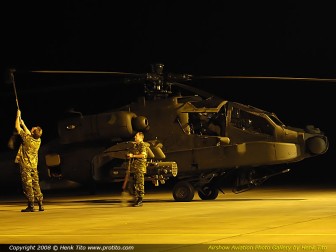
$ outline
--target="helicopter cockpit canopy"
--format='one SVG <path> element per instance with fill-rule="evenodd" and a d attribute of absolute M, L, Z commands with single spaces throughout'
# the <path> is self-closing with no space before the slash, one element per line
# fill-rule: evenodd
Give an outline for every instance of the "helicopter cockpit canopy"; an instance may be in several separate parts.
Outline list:
<path fill-rule="evenodd" d="M 183 113 L 218 113 L 224 105 L 228 103 L 228 101 L 223 100 L 216 97 L 211 97 L 209 98 L 204 100 L 187 102 L 181 107 L 180 112 Z"/>
<path fill-rule="evenodd" d="M 222 126 L 226 124 L 226 113 L 225 113 L 227 101 L 221 99 L 216 97 L 210 97 L 204 100 L 192 100 L 184 103 L 179 110 L 179 119 L 181 125 L 189 125 L 186 127 L 181 126 L 186 134 L 208 135 L 212 135 L 221 136 L 224 132 L 221 130 Z M 211 129 L 211 125 L 215 127 L 215 129 Z"/>

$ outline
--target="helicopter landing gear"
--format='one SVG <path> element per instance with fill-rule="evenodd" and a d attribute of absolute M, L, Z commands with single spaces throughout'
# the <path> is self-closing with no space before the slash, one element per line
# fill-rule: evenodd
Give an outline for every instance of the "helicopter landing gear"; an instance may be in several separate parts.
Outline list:
<path fill-rule="evenodd" d="M 173 196 L 176 202 L 187 202 L 192 201 L 192 200 L 194 197 L 195 190 L 192 184 L 186 181 L 180 181 L 174 186 L 173 191 Z"/>
<path fill-rule="evenodd" d="M 199 197 L 203 200 L 213 200 L 217 198 L 219 191 L 219 190 L 211 185 L 207 184 L 206 183 L 198 192 Z"/>

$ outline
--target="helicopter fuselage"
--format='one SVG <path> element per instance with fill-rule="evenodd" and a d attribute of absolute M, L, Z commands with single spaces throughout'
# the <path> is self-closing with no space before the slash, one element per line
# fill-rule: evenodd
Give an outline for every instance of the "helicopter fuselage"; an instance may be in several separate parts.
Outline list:
<path fill-rule="evenodd" d="M 177 161 L 179 165 L 179 173 L 188 172 L 195 172 L 192 167 L 199 169 L 235 168 L 243 166 L 260 166 L 296 162 L 309 157 L 325 153 L 328 148 L 328 140 L 319 129 L 309 126 L 305 130 L 286 127 L 274 114 L 249 106 L 233 102 L 211 98 L 205 101 L 192 96 L 189 100 L 185 97 L 174 97 L 169 100 L 158 100 L 141 102 L 129 105 L 129 110 L 146 117 L 150 123 L 150 128 L 147 133 L 147 139 L 160 139 L 163 145 L 163 149 L 168 159 Z"/>
<path fill-rule="evenodd" d="M 176 179 L 173 190 L 173 195 L 176 201 L 189 201 L 193 199 L 195 189 L 203 200 L 215 199 L 228 178 L 234 177 L 233 192 L 240 192 L 260 184 L 269 177 L 289 171 L 286 169 L 269 169 L 272 165 L 287 164 L 325 153 L 329 145 L 327 137 L 317 128 L 309 126 L 305 129 L 287 127 L 272 113 L 250 106 L 213 97 L 203 99 L 197 96 L 174 96 L 162 99 L 142 99 L 115 110 L 93 115 L 76 114 L 76 116 L 59 121 L 58 126 L 59 138 L 43 145 L 40 152 L 40 176 L 45 189 L 52 188 L 48 182 L 65 181 L 65 186 L 80 184 L 123 181 L 128 163 L 126 156 L 132 139 L 137 131 L 143 131 L 148 145 L 149 156 L 146 180 L 151 181 L 156 185 L 163 184 L 169 179 Z"/>

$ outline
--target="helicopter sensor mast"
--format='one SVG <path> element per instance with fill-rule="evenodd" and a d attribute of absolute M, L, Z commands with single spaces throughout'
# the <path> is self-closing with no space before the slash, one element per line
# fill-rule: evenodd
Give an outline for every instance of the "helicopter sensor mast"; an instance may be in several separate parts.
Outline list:
<path fill-rule="evenodd" d="M 149 96 L 153 95 L 157 96 L 158 95 L 162 95 L 169 94 L 170 92 L 170 88 L 165 87 L 164 83 L 165 83 L 163 74 L 163 70 L 164 64 L 158 63 L 157 64 L 153 64 L 151 65 L 152 71 L 151 73 L 147 73 L 146 76 L 145 91 L 146 95 L 150 95 Z"/>
<path fill-rule="evenodd" d="M 186 81 L 191 80 L 192 76 L 193 75 L 185 74 L 174 74 L 170 73 L 166 75 L 163 74 L 163 72 L 164 64 L 161 63 L 151 64 L 152 71 L 151 73 L 147 73 L 146 75 L 145 92 L 146 95 L 152 98 L 157 98 L 166 97 L 171 94 L 172 94 L 171 87 L 172 84 L 177 81 Z"/>

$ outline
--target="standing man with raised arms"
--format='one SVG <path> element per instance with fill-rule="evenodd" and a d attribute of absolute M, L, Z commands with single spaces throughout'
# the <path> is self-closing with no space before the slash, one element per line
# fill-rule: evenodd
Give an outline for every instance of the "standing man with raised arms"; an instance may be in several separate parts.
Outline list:
<path fill-rule="evenodd" d="M 27 208 L 21 210 L 21 212 L 34 212 L 34 200 L 38 203 L 39 207 L 39 211 L 44 211 L 43 202 L 43 195 L 40 188 L 38 172 L 37 168 L 38 164 L 38 152 L 41 144 L 42 128 L 38 126 L 32 127 L 30 131 L 26 126 L 24 122 L 21 118 L 21 112 L 18 108 L 15 124 L 15 128 L 22 139 L 22 141 L 15 159 L 15 163 L 19 164 L 22 184 L 23 192 L 28 201 L 28 205 Z"/>

